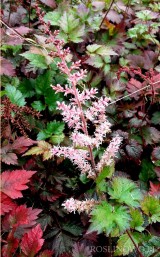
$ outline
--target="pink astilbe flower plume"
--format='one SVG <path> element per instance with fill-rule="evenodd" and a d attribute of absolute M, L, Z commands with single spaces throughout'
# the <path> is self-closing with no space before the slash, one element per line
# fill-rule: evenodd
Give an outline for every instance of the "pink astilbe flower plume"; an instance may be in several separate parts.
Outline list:
<path fill-rule="evenodd" d="M 95 205 L 96 204 L 98 204 L 98 201 L 93 200 L 95 199 L 91 199 L 87 200 L 87 199 L 84 201 L 76 200 L 73 198 L 69 198 L 71 199 L 67 199 L 62 205 L 67 211 L 71 213 L 72 212 L 76 213 L 75 212 L 77 211 L 79 213 L 84 212 L 89 213 Z"/>

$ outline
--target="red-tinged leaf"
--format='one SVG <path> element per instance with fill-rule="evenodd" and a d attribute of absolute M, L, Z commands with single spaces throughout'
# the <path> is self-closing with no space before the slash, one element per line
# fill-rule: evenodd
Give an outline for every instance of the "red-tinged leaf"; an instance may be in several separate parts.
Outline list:
<path fill-rule="evenodd" d="M 160 181 L 160 167 L 155 167 L 155 172 L 157 176 L 159 181 Z"/>
<path fill-rule="evenodd" d="M 160 74 L 158 74 L 152 77 L 153 84 L 152 88 L 151 86 L 147 92 L 147 94 L 151 94 L 152 95 L 154 91 L 154 94 L 158 94 L 159 92 L 157 91 L 160 91 Z"/>
<path fill-rule="evenodd" d="M 15 170 L 13 171 L 7 171 L 3 172 L 1 176 L 0 175 L 1 181 L 1 191 L 6 194 L 13 199 L 19 198 L 23 196 L 21 192 L 21 190 L 24 190 L 28 188 L 29 187 L 25 184 L 29 182 L 29 180 L 32 176 L 32 175 L 36 173 L 36 171 L 35 171 Z"/>
<path fill-rule="evenodd" d="M 55 7 L 56 9 L 56 2 L 53 0 L 40 0 L 41 2 L 54 9 Z"/>
<path fill-rule="evenodd" d="M 48 201 L 53 202 L 60 198 L 63 194 L 57 191 L 53 192 L 55 191 L 52 192 L 44 191 L 40 194 L 41 199 L 45 201 L 47 200 Z"/>
<path fill-rule="evenodd" d="M 160 195 L 160 183 L 156 184 L 155 184 L 151 182 L 150 183 L 150 189 L 149 193 L 152 195 Z"/>
<path fill-rule="evenodd" d="M 8 236 L 6 242 L 7 240 L 7 244 L 5 244 L 2 248 L 2 257 L 9 257 L 13 256 L 13 253 L 14 255 L 16 249 L 17 249 L 19 244 L 19 240 L 15 238 L 14 239 L 13 231 L 11 231 Z"/>
<path fill-rule="evenodd" d="M 5 215 L 3 214 L 7 213 L 13 209 L 16 208 L 17 204 L 16 206 L 16 203 L 13 202 L 10 197 L 9 198 L 6 194 L 2 193 L 1 194 L 1 206 L 0 215 Z"/>
<path fill-rule="evenodd" d="M 27 233 L 23 236 L 22 240 L 20 245 L 23 252 L 25 254 L 30 257 L 34 257 L 35 254 L 38 253 L 42 246 L 44 242 L 44 239 L 42 239 L 42 236 L 43 234 L 42 230 L 39 223 L 37 226 L 32 229 Z"/>
<path fill-rule="evenodd" d="M 28 27 L 22 26 L 19 27 L 14 27 L 14 31 L 15 30 L 22 35 L 25 35 L 32 31 L 33 30 Z"/>
<path fill-rule="evenodd" d="M 39 209 L 32 209 L 31 207 L 27 208 L 26 205 L 21 205 L 15 208 L 8 214 L 4 217 L 2 224 L 3 230 L 9 230 L 10 228 L 17 227 L 21 225 L 27 225 L 26 227 L 28 228 L 28 224 L 30 227 L 36 224 L 36 219 L 38 218 L 38 214 L 43 210 Z"/>
<path fill-rule="evenodd" d="M 5 148 L 4 146 L 2 149 L 2 157 L 1 158 L 2 162 L 6 163 L 4 164 L 13 165 L 17 165 L 18 164 L 18 160 L 17 162 L 18 158 L 17 155 L 15 153 L 9 152 L 4 153 L 5 151 L 4 147 Z"/>
<path fill-rule="evenodd" d="M 88 233 L 84 234 L 83 238 L 87 239 L 88 240 L 93 242 L 97 242 L 98 237 L 97 239 L 98 236 L 96 232 L 91 232 L 93 233 L 90 233 L 86 234 Z"/>
<path fill-rule="evenodd" d="M 53 251 L 48 250 L 44 250 L 43 253 L 42 251 L 38 257 L 52 257 L 53 255 Z"/>
<path fill-rule="evenodd" d="M 26 138 L 23 136 L 24 137 L 20 137 L 16 139 L 12 145 L 12 149 L 17 151 L 15 152 L 19 154 L 20 154 L 25 152 L 28 148 L 30 146 L 34 144 L 36 142 L 28 138 Z"/>
<path fill-rule="evenodd" d="M 143 87 L 142 83 L 138 81 L 135 79 L 131 78 L 127 85 L 127 90 L 129 94 L 130 94 L 142 88 Z M 138 100 L 140 94 L 141 95 L 143 91 L 144 90 L 137 92 L 132 95 L 132 97 L 136 100 Z"/>
<path fill-rule="evenodd" d="M 15 69 L 12 63 L 8 60 L 2 57 L 0 57 L 1 66 L 0 75 L 14 76 L 16 75 L 15 73 Z"/>

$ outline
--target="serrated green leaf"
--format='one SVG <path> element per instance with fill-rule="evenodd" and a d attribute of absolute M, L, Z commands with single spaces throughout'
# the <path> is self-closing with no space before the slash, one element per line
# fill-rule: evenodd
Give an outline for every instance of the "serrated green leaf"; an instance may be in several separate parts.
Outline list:
<path fill-rule="evenodd" d="M 141 207 L 143 211 L 148 217 L 150 223 L 160 222 L 160 199 L 158 199 L 155 197 L 149 195 L 147 196 L 146 196 L 141 204 Z"/>
<path fill-rule="evenodd" d="M 52 147 L 50 144 L 44 141 L 39 141 L 38 144 L 38 146 L 33 147 L 24 154 L 23 155 L 23 156 L 36 155 L 41 155 L 42 153 L 43 157 L 43 160 L 47 160 L 51 158 L 52 156 L 51 151 L 50 151 Z"/>
<path fill-rule="evenodd" d="M 12 103 L 17 105 L 20 106 L 24 106 L 26 103 L 25 99 L 20 91 L 13 86 L 11 85 L 7 85 L 5 88 L 6 94 Z"/>
<path fill-rule="evenodd" d="M 59 11 L 55 10 L 56 11 L 48 12 L 44 17 L 44 21 L 48 22 L 49 21 L 51 25 L 56 26 L 60 25 L 59 24 L 59 21 L 62 15 L 63 14 Z"/>
<path fill-rule="evenodd" d="M 88 45 L 87 48 L 86 48 L 89 55 L 96 55 L 94 54 L 104 56 L 117 55 L 117 53 L 110 48 L 110 47 L 102 45 L 94 44 L 92 45 Z"/>
<path fill-rule="evenodd" d="M 97 231 L 98 234 L 105 232 L 108 235 L 112 233 L 116 230 L 117 234 L 124 232 L 125 230 L 129 228 L 130 224 L 129 225 L 130 218 L 131 220 L 129 213 L 128 214 L 128 209 L 124 206 L 113 206 L 108 203 L 103 201 L 92 210 L 91 215 L 91 224 L 89 228 L 88 232 Z"/>
<path fill-rule="evenodd" d="M 153 179 L 156 177 L 156 174 L 154 170 L 154 166 L 152 162 L 150 160 L 144 159 L 143 159 L 141 163 L 141 170 L 139 175 L 139 179 L 145 182 L 148 182 L 148 180 Z"/>
<path fill-rule="evenodd" d="M 112 166 L 105 166 L 98 176 L 96 180 L 96 185 L 98 190 L 102 192 L 106 192 L 106 185 L 107 187 L 105 180 L 107 178 L 113 177 L 112 176 L 114 172 L 114 164 L 110 165 Z"/>
<path fill-rule="evenodd" d="M 57 106 L 57 101 L 61 102 L 63 99 L 60 93 L 58 93 L 56 94 L 53 90 L 49 88 L 50 89 L 46 90 L 45 97 L 45 102 L 48 107 L 49 110 L 52 111 L 56 110 Z"/>
<path fill-rule="evenodd" d="M 43 95 L 43 96 L 47 95 L 47 90 L 52 91 L 53 91 L 53 90 L 50 85 L 51 85 L 52 81 L 53 72 L 52 72 L 49 70 L 46 71 L 42 74 L 37 77 L 35 81 L 35 89 L 37 94 L 39 95 Z"/>
<path fill-rule="evenodd" d="M 140 205 L 140 200 L 142 200 L 142 194 L 140 190 L 135 183 L 128 179 L 123 177 L 116 177 L 114 178 L 113 179 L 111 185 L 108 189 L 108 192 L 112 200 L 113 199 L 114 199 L 120 203 L 123 203 L 129 206 L 134 207 L 139 207 Z"/>
<path fill-rule="evenodd" d="M 154 236 L 153 236 L 148 240 L 146 241 L 148 242 L 143 242 L 143 245 L 139 247 L 140 250 L 144 257 L 151 257 L 149 256 L 153 257 L 152 256 L 156 257 L 160 257 L 160 237 Z"/>
<path fill-rule="evenodd" d="M 115 252 L 114 255 L 115 256 L 122 256 L 120 255 L 124 256 L 127 255 L 132 252 L 135 248 L 134 244 L 133 243 L 128 234 L 125 234 L 121 235 L 118 241 L 117 247 Z M 129 232 L 134 241 L 137 246 L 139 245 L 137 244 L 141 241 L 140 238 L 140 234 L 136 232 L 133 233 Z"/>
<path fill-rule="evenodd" d="M 142 226 L 144 222 L 144 220 L 141 212 L 137 209 L 131 209 L 130 213 L 131 215 L 131 217 L 132 219 L 130 224 L 131 228 L 132 228 L 140 232 L 144 230 L 144 228 Z"/>
<path fill-rule="evenodd" d="M 50 137 L 50 142 L 53 144 L 60 144 L 62 141 L 63 143 L 63 141 L 65 137 L 64 133 L 62 133 L 58 135 L 54 135 Z"/>
<path fill-rule="evenodd" d="M 154 113 L 151 119 L 151 122 L 156 125 L 160 124 L 160 112 L 158 111 Z"/>
<path fill-rule="evenodd" d="M 47 69 L 48 66 L 46 62 L 45 56 L 38 54 L 37 54 L 26 52 L 27 53 L 19 54 L 22 56 L 28 60 L 29 60 L 31 65 L 37 68 L 46 69 Z"/>
<path fill-rule="evenodd" d="M 40 101 L 34 101 L 31 105 L 34 109 L 38 111 L 42 111 L 45 110 L 46 106 Z"/>
<path fill-rule="evenodd" d="M 65 223 L 67 224 L 63 224 L 62 229 L 70 233 L 75 236 L 79 236 L 82 235 L 83 230 L 82 227 L 78 226 L 77 224 L 71 223 Z"/>
<path fill-rule="evenodd" d="M 51 141 L 53 142 L 51 143 L 55 143 L 53 141 L 57 142 L 58 143 L 62 142 L 64 138 L 64 134 L 62 133 L 64 129 L 64 125 L 65 126 L 63 122 L 51 121 L 53 122 L 47 123 L 47 125 L 46 129 L 43 130 L 39 132 L 37 136 L 37 140 L 43 140 L 51 137 L 52 135 Z M 54 134 L 54 138 L 53 136 Z"/>

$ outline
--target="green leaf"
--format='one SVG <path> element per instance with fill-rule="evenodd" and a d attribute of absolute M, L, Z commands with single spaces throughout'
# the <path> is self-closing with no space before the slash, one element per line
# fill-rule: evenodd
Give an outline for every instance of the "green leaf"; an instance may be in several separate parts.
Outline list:
<path fill-rule="evenodd" d="M 160 124 L 160 112 L 158 111 L 154 113 L 151 119 L 151 122 L 156 125 Z"/>
<path fill-rule="evenodd" d="M 53 90 L 51 87 L 53 73 L 49 70 L 46 71 L 42 74 L 37 77 L 35 81 L 35 87 L 36 93 L 40 95 L 45 95 L 43 96 L 47 95 L 46 91 L 49 89 L 50 91 L 54 91 Z"/>
<path fill-rule="evenodd" d="M 150 160 L 144 159 L 143 159 L 141 163 L 141 170 L 139 175 L 139 179 L 145 182 L 147 182 L 151 179 L 152 179 L 156 178 L 156 174 L 154 170 L 154 166 L 152 162 Z"/>
<path fill-rule="evenodd" d="M 64 133 L 62 133 L 58 135 L 54 135 L 50 137 L 50 142 L 53 144 L 60 144 L 62 141 L 63 143 L 63 141 L 65 137 Z"/>
<path fill-rule="evenodd" d="M 135 248 L 134 244 L 133 243 L 128 234 L 125 234 L 121 235 L 118 241 L 117 247 L 115 252 L 114 255 L 115 256 L 119 256 L 123 255 L 123 256 L 127 255 L 132 252 Z M 141 238 L 139 233 L 135 232 L 133 233 L 129 232 L 134 241 L 137 246 L 138 246 L 139 241 L 140 243 L 140 238 Z"/>
<path fill-rule="evenodd" d="M 61 94 L 59 93 L 56 94 L 53 90 L 49 88 L 50 89 L 46 90 L 45 97 L 45 102 L 48 106 L 49 110 L 52 111 L 56 110 L 57 106 L 57 101 L 61 102 L 63 99 L 61 96 Z"/>
<path fill-rule="evenodd" d="M 35 80 L 31 79 L 25 79 L 25 78 L 21 81 L 20 82 L 20 83 L 18 87 L 19 91 L 20 90 L 24 97 L 31 97 L 35 95 Z"/>
<path fill-rule="evenodd" d="M 45 129 L 38 133 L 37 138 L 37 140 L 44 140 L 48 138 L 49 138 L 53 135 L 58 136 L 54 138 L 52 137 L 52 143 L 54 139 L 56 144 L 57 141 L 57 143 L 64 139 L 64 134 L 62 133 L 64 129 L 65 124 L 62 122 L 53 121 L 49 123 L 47 123 L 47 125 L 46 129 Z"/>
<path fill-rule="evenodd" d="M 38 144 L 38 146 L 33 147 L 24 154 L 23 155 L 23 156 L 36 155 L 41 155 L 42 153 L 43 157 L 43 160 L 47 160 L 51 158 L 52 158 L 52 156 L 51 151 L 50 151 L 52 147 L 51 144 L 48 143 L 44 141 L 39 141 Z"/>
<path fill-rule="evenodd" d="M 105 166 L 98 176 L 96 180 L 97 189 L 102 192 L 106 192 L 106 184 L 105 179 L 108 178 L 112 177 L 112 176 L 114 172 L 114 164 L 110 165 L 112 166 Z"/>
<path fill-rule="evenodd" d="M 108 192 L 111 197 L 111 199 L 115 199 L 116 200 L 120 203 L 124 203 L 129 206 L 134 207 L 139 207 L 140 205 L 140 201 L 142 198 L 142 194 L 140 190 L 135 183 L 128 179 L 123 177 L 116 177 L 112 179 L 111 187 L 108 188 Z"/>
<path fill-rule="evenodd" d="M 82 235 L 83 230 L 82 227 L 78 226 L 77 224 L 71 223 L 65 223 L 67 224 L 63 224 L 62 229 L 68 232 L 77 237 L 78 236 Z"/>
<path fill-rule="evenodd" d="M 143 211 L 148 217 L 150 223 L 160 222 L 160 199 L 158 199 L 152 196 L 148 195 L 149 196 L 146 196 L 141 204 L 141 207 Z"/>
<path fill-rule="evenodd" d="M 151 257 L 149 256 L 153 257 L 152 256 L 156 257 L 160 257 L 160 237 L 154 236 L 153 236 L 148 240 L 146 241 L 148 242 L 143 242 L 143 245 L 139 247 L 140 250 L 144 257 Z"/>
<path fill-rule="evenodd" d="M 59 35 L 64 41 L 69 42 L 71 41 L 76 43 L 81 42 L 83 41 L 82 37 L 83 37 L 85 33 L 84 27 L 85 26 L 80 24 L 80 20 L 74 17 L 73 12 L 64 12 L 64 13 L 59 21 L 60 26 L 61 30 L 60 35 Z M 67 35 L 67 37 L 66 38 L 63 36 Z"/>
<path fill-rule="evenodd" d="M 20 91 L 13 86 L 11 85 L 7 85 L 5 88 L 6 94 L 12 103 L 17 105 L 20 106 L 24 106 L 26 103 L 25 99 Z"/>
<path fill-rule="evenodd" d="M 144 228 L 142 226 L 144 222 L 144 220 L 141 212 L 137 209 L 131 209 L 130 213 L 131 215 L 131 217 L 132 219 L 130 224 L 131 228 L 132 228 L 140 232 L 144 230 Z"/>
<path fill-rule="evenodd" d="M 59 21 L 62 15 L 62 13 L 61 12 L 56 10 L 57 11 L 48 12 L 44 17 L 44 21 L 47 22 L 49 21 L 51 25 L 56 26 L 60 25 L 59 24 Z"/>
<path fill-rule="evenodd" d="M 128 209 L 124 206 L 113 206 L 108 203 L 104 201 L 103 201 L 93 209 L 91 213 L 91 224 L 89 228 L 88 232 L 97 231 L 98 234 L 105 232 L 108 235 L 116 230 L 117 234 L 122 233 L 127 229 L 128 229 L 130 225 L 129 222 L 131 218 L 128 212 Z"/>
<path fill-rule="evenodd" d="M 45 56 L 38 54 L 37 54 L 26 52 L 27 53 L 19 54 L 24 57 L 28 60 L 29 60 L 31 65 L 34 67 L 43 69 L 47 69 L 48 66 L 46 62 Z"/>
<path fill-rule="evenodd" d="M 103 56 L 117 55 L 117 53 L 113 51 L 110 47 L 102 45 L 94 44 L 93 45 L 89 45 L 86 47 L 87 51 L 87 52 L 89 55 L 93 55 L 97 54 Z"/>
<path fill-rule="evenodd" d="M 46 106 L 40 101 L 34 101 L 31 105 L 32 107 L 38 111 L 42 111 L 45 110 Z"/>

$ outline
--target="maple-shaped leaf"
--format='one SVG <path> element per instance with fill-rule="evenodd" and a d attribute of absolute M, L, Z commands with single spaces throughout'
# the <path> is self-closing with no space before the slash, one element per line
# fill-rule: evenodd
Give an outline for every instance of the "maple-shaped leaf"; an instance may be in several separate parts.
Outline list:
<path fill-rule="evenodd" d="M 142 204 L 141 202 L 141 207 L 143 211 L 148 217 L 148 219 L 150 223 L 155 222 L 153 223 L 158 222 L 160 222 L 160 199 L 157 199 L 157 198 L 150 195 L 149 195 L 144 198 Z"/>
<path fill-rule="evenodd" d="M 43 210 L 39 209 L 32 209 L 31 207 L 27 208 L 26 205 L 20 205 L 13 209 L 10 213 L 6 214 L 3 220 L 3 224 L 2 225 L 3 229 L 7 231 L 9 228 L 16 227 L 23 225 L 27 225 L 23 227 L 28 227 L 29 224 L 30 227 L 36 224 L 36 219 L 38 218 L 38 214 Z"/>
<path fill-rule="evenodd" d="M 93 209 L 91 213 L 91 224 L 88 231 L 89 233 L 93 231 L 97 231 L 98 234 L 105 232 L 108 236 L 111 232 L 112 234 L 116 233 L 116 236 L 120 234 L 119 233 L 123 232 L 127 229 L 128 229 L 130 225 L 129 222 L 131 218 L 128 212 L 128 211 L 127 207 L 123 206 L 113 206 L 106 202 L 103 201 Z"/>
<path fill-rule="evenodd" d="M 22 250 L 23 253 L 27 255 L 25 256 L 33 257 L 39 252 L 42 247 L 43 243 L 44 243 L 44 239 L 42 239 L 42 236 L 43 234 L 42 230 L 39 223 L 36 227 L 32 228 L 29 232 L 24 235 L 20 244 L 20 246 Z"/>
<path fill-rule="evenodd" d="M 23 153 L 27 150 L 29 146 L 33 145 L 36 141 L 34 141 L 30 139 L 23 136 L 21 137 L 19 137 L 13 142 L 12 147 L 13 150 L 16 150 L 16 153 L 19 154 Z"/>
<path fill-rule="evenodd" d="M 91 251 L 89 247 L 85 246 L 84 244 L 76 243 L 73 245 L 72 253 L 72 257 L 92 257 Z"/>
<path fill-rule="evenodd" d="M 1 193 L 1 206 L 0 215 L 5 215 L 3 214 L 7 213 L 13 209 L 16 208 L 17 204 L 16 206 L 16 203 L 13 202 L 12 199 L 5 194 L 3 193 Z"/>
<path fill-rule="evenodd" d="M 118 241 L 115 253 L 114 252 L 114 256 L 123 256 L 121 255 L 125 256 L 132 252 L 135 248 L 135 246 L 132 241 L 128 234 L 125 234 L 121 235 Z M 141 237 L 139 233 L 135 232 L 131 233 L 130 231 L 130 234 L 133 239 L 135 244 L 138 246 L 138 244 L 141 240 Z"/>
<path fill-rule="evenodd" d="M 157 196 L 155 195 L 159 196 L 160 194 L 160 183 L 155 184 L 150 181 L 150 189 L 149 193 L 150 195 L 154 195 Z"/>
<path fill-rule="evenodd" d="M 14 256 L 14 254 L 16 250 L 18 247 L 19 243 L 19 239 L 15 238 L 12 230 L 8 235 L 7 238 L 6 242 L 8 243 L 4 245 L 3 244 L 2 251 L 2 257 L 9 257 Z"/>
<path fill-rule="evenodd" d="M 129 206 L 134 207 L 139 207 L 140 205 L 140 200 L 142 200 L 142 194 L 140 190 L 135 183 L 130 180 L 130 179 L 122 177 L 114 177 L 111 183 L 111 187 L 108 188 L 108 192 L 111 198 L 116 200 L 120 203 L 123 203 Z"/>
<path fill-rule="evenodd" d="M 52 156 L 50 149 L 51 151 L 52 145 L 44 141 L 38 141 L 38 146 L 33 147 L 24 154 L 23 155 L 23 156 L 34 155 L 38 155 L 42 154 L 43 156 L 43 160 L 47 160 L 53 157 Z"/>
<path fill-rule="evenodd" d="M 130 224 L 131 228 L 132 228 L 140 232 L 144 230 L 144 228 L 142 226 L 144 222 L 144 220 L 141 212 L 137 209 L 132 209 L 130 213 L 131 215 L 131 217 L 132 219 Z"/>
<path fill-rule="evenodd" d="M 10 61 L 2 57 L 0 57 L 1 66 L 0 75 L 14 76 L 16 75 L 14 66 L 13 65 Z"/>
<path fill-rule="evenodd" d="M 39 254 L 38 257 L 52 257 L 53 255 L 53 251 L 49 250 L 45 250 Z"/>
<path fill-rule="evenodd" d="M 21 192 L 21 191 L 26 189 L 29 187 L 26 185 L 29 181 L 29 180 L 32 176 L 32 175 L 36 173 L 36 171 L 17 170 L 16 170 L 12 171 L 7 171 L 3 172 L 1 176 L 0 175 L 1 181 L 1 191 L 13 199 L 19 198 L 23 196 Z"/>
<path fill-rule="evenodd" d="M 143 245 L 139 247 L 139 249 L 144 256 L 147 257 L 159 257 L 160 255 L 160 237 L 151 235 L 150 238 L 148 238 L 147 242 L 146 240 L 141 244 Z"/>
<path fill-rule="evenodd" d="M 1 158 L 2 162 L 6 163 L 8 165 L 17 165 L 18 163 L 18 158 L 16 154 L 11 152 L 6 152 L 6 149 L 3 148 L 5 148 L 4 146 L 1 150 L 3 151 L 1 152 L 2 154 Z"/>

